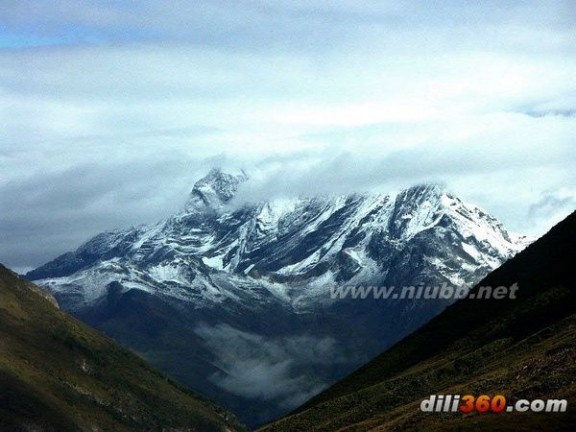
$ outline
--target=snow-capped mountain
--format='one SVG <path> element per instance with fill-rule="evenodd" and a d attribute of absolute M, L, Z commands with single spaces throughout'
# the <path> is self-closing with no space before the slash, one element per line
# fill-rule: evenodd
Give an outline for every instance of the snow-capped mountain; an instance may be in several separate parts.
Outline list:
<path fill-rule="evenodd" d="M 359 301 L 331 298 L 329 290 L 342 285 L 396 286 L 449 284 L 459 286 L 472 284 L 529 244 L 530 238 L 509 234 L 497 220 L 474 205 L 466 204 L 437 185 L 421 185 L 393 194 L 357 194 L 337 196 L 286 198 L 242 205 L 233 201 L 238 190 L 249 178 L 244 172 L 233 175 L 215 169 L 194 185 L 184 211 L 158 223 L 99 234 L 77 249 L 29 273 L 27 277 L 51 291 L 63 307 L 119 340 L 186 383 L 236 410 L 240 416 L 253 425 L 290 409 L 432 318 L 449 303 L 445 300 L 421 300 Z"/>

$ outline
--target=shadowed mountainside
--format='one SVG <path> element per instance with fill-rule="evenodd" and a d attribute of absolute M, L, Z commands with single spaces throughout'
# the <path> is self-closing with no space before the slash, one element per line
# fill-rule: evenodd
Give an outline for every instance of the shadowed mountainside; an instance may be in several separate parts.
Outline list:
<path fill-rule="evenodd" d="M 448 430 L 471 431 L 477 430 L 524 431 L 573 430 L 576 420 L 574 405 L 576 401 L 576 304 L 573 268 L 576 261 L 576 214 L 575 212 L 538 241 L 483 279 L 472 292 L 482 286 L 510 286 L 515 283 L 520 284 L 516 299 L 485 300 L 465 299 L 448 308 L 445 312 L 346 378 L 314 398 L 288 416 L 260 429 L 264 431 L 389 431 L 420 430 L 435 431 Z M 568 399 L 567 413 L 502 413 L 498 414 L 424 413 L 419 410 L 420 402 L 432 394 L 504 394 L 510 402 L 520 399 Z"/>
<path fill-rule="evenodd" d="M 80 431 L 188 431 L 229 432 L 243 430 L 225 410 L 189 392 L 150 367 L 141 359 L 57 308 L 56 302 L 50 295 L 32 284 L 21 279 L 14 273 L 0 265 L 0 431 L 50 431 L 57 432 Z"/>

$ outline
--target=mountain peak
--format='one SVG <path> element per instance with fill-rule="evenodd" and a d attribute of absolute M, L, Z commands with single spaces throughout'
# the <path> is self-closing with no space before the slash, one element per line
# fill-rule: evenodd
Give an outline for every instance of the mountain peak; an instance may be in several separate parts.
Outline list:
<path fill-rule="evenodd" d="M 443 185 L 436 183 L 424 183 L 415 185 L 403 190 L 400 194 L 411 200 L 422 198 L 424 199 L 433 197 L 437 198 L 442 195 L 447 193 L 446 189 Z"/>
<path fill-rule="evenodd" d="M 241 183 L 245 182 L 248 178 L 247 174 L 242 170 L 236 173 L 223 172 L 220 168 L 212 168 L 207 175 L 197 181 L 192 189 L 186 208 L 186 212 L 203 211 L 214 211 L 218 210 L 232 199 Z"/>

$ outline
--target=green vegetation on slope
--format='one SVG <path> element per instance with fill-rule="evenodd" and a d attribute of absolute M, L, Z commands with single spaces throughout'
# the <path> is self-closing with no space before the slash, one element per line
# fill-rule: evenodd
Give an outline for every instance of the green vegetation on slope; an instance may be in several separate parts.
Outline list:
<path fill-rule="evenodd" d="M 290 415 L 261 429 L 274 432 L 349 431 L 457 430 L 462 431 L 489 430 L 508 431 L 552 431 L 572 430 L 576 424 L 576 291 L 572 269 L 576 258 L 576 212 L 526 250 L 486 277 L 478 286 L 510 286 L 517 282 L 520 288 L 516 299 L 494 300 L 463 300 L 450 307 L 441 315 L 354 373 L 313 399 Z M 432 394 L 504 394 L 509 400 L 563 398 L 568 399 L 568 412 L 560 414 L 528 413 L 473 414 L 449 413 L 424 413 L 419 410 L 420 402 Z"/>
<path fill-rule="evenodd" d="M 176 384 L 149 366 L 141 359 L 57 308 L 52 299 L 36 286 L 19 278 L 16 274 L 0 265 L 0 431 L 13 432 L 34 430 L 59 432 L 78 431 L 104 432 L 145 431 L 186 431 L 229 432 L 241 430 L 232 416 L 220 407 L 202 399 Z"/>

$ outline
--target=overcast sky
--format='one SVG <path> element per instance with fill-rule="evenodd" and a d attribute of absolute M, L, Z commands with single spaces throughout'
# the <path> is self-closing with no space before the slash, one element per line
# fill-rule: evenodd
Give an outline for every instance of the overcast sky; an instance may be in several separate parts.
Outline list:
<path fill-rule="evenodd" d="M 425 181 L 441 182 L 463 199 L 484 207 L 513 231 L 541 234 L 576 207 L 576 11 L 574 1 L 462 1 L 308 0 L 110 1 L 62 0 L 3 0 L 0 5 L 0 262 L 23 272 L 76 247 L 99 231 L 155 221 L 181 208 L 193 183 L 213 166 L 245 168 L 254 180 L 249 193 L 256 197 L 374 190 L 389 191 Z"/>

